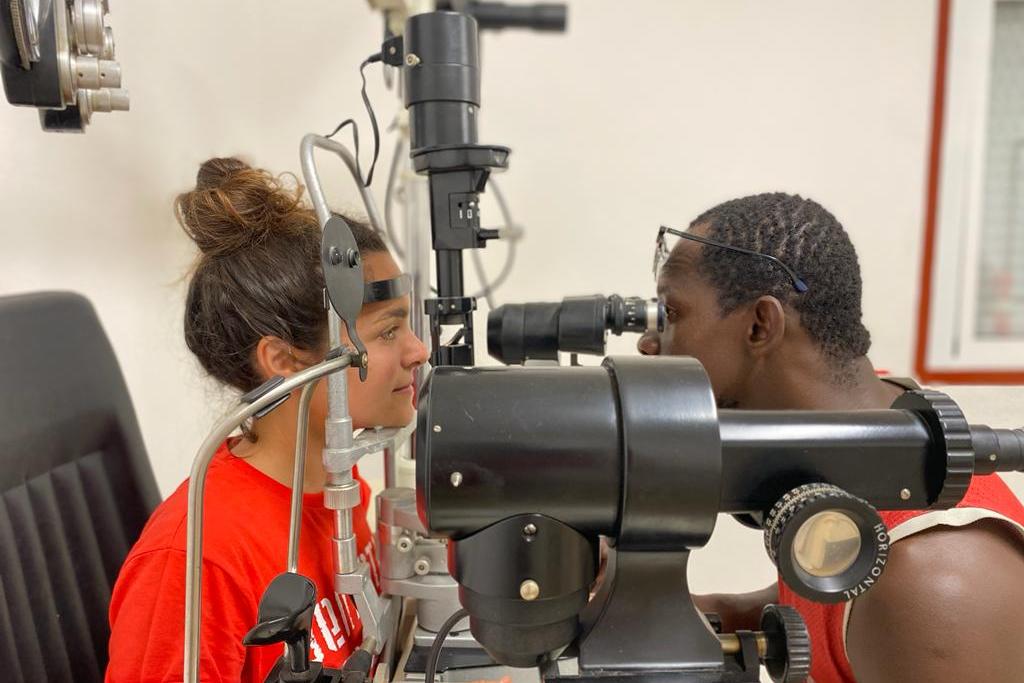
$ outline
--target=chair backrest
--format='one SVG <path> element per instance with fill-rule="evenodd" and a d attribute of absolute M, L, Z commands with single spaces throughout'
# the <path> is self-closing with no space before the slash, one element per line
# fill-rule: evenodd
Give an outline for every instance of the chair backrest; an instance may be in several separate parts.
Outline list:
<path fill-rule="evenodd" d="M 126 386 L 112 348 L 89 301 L 73 293 L 40 293 L 0 297 L 0 578 L 0 679 L 18 681 L 102 681 L 106 665 L 109 634 L 108 611 L 111 589 L 122 562 L 160 498 Z"/>

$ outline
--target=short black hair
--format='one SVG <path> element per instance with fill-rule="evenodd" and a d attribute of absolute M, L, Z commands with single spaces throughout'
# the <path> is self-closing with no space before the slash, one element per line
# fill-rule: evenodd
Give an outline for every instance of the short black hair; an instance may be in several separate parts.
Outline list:
<path fill-rule="evenodd" d="M 862 281 L 857 255 L 849 236 L 835 216 L 815 201 L 786 193 L 776 192 L 753 195 L 724 202 L 703 213 L 691 223 L 691 227 L 703 226 L 709 239 L 774 256 L 795 271 L 807 285 L 808 291 L 799 294 L 783 270 L 767 260 L 711 246 L 703 246 L 698 268 L 717 291 L 721 309 L 724 315 L 763 295 L 772 295 L 799 312 L 801 324 L 836 368 L 844 369 L 852 361 L 867 354 L 871 343 L 870 335 L 862 322 Z"/>

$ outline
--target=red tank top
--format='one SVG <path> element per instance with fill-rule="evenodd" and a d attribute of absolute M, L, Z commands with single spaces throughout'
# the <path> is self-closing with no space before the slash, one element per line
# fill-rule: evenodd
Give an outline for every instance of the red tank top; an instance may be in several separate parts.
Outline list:
<path fill-rule="evenodd" d="M 953 510 L 933 511 L 901 511 L 879 512 L 889 530 L 892 543 L 936 525 L 962 526 L 985 518 L 1005 519 L 1024 533 L 1024 506 L 998 475 L 975 476 L 964 498 Z M 856 683 L 846 654 L 845 639 L 846 603 L 832 604 L 821 604 L 802 599 L 779 579 L 779 603 L 796 607 L 806 622 L 812 645 L 812 676 L 816 683 Z"/>

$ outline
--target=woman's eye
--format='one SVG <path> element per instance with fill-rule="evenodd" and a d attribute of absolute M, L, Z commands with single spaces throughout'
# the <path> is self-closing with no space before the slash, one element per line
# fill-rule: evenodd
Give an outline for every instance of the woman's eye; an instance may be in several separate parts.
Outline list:
<path fill-rule="evenodd" d="M 397 327 L 393 327 L 386 330 L 379 335 L 380 339 L 381 339 L 387 342 L 390 342 L 395 340 L 397 336 Z"/>

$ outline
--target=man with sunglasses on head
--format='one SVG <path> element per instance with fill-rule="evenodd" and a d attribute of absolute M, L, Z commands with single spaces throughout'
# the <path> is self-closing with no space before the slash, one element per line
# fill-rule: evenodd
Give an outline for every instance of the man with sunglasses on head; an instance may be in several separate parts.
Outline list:
<path fill-rule="evenodd" d="M 693 355 L 706 367 L 720 408 L 747 409 L 851 410 L 888 408 L 903 391 L 917 387 L 910 381 L 879 378 L 868 358 L 871 337 L 861 321 L 861 277 L 857 256 L 847 233 L 833 215 L 813 201 L 781 192 L 731 200 L 702 213 L 685 233 L 663 227 L 658 234 L 655 268 L 658 293 L 666 308 L 666 325 L 662 333 L 647 333 L 637 345 L 642 354 Z M 924 512 L 880 512 L 894 541 L 885 574 L 874 588 L 849 604 L 825 605 L 802 600 L 782 582 L 752 594 L 697 596 L 699 608 L 721 615 L 724 630 L 757 629 L 765 603 L 791 604 L 802 613 L 812 640 L 812 677 L 816 683 L 1007 682 L 1024 680 L 1024 507 L 997 475 L 976 477 L 964 499 L 955 510 Z"/>

